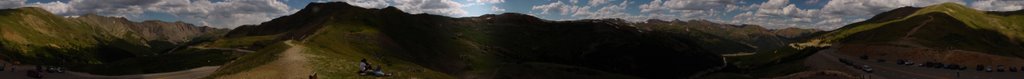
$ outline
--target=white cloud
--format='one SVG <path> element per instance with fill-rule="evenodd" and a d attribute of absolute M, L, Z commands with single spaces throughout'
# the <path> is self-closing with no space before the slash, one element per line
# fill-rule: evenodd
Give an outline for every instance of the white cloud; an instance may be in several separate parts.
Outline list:
<path fill-rule="evenodd" d="M 497 3 L 501 3 L 505 1 L 503 0 L 466 0 L 468 1 L 480 3 L 493 3 L 491 4 Z"/>
<path fill-rule="evenodd" d="M 0 0 L 0 9 L 14 8 L 23 6 L 26 0 Z"/>
<path fill-rule="evenodd" d="M 257 24 L 277 17 L 294 13 L 296 9 L 290 9 L 285 3 L 275 0 L 226 0 L 222 2 L 213 2 L 206 0 L 198 0 L 194 1 L 182 0 L 164 0 L 166 1 L 159 2 L 145 9 L 156 12 L 164 12 L 176 16 L 185 21 L 192 21 L 200 25 L 231 28 L 247 24 Z"/>
<path fill-rule="evenodd" d="M 971 4 L 971 8 L 972 7 L 976 9 L 990 11 L 1009 11 L 1022 10 L 1020 9 L 1024 8 L 1024 1 L 1013 1 L 995 0 L 985 0 L 981 1 L 977 1 Z"/>
<path fill-rule="evenodd" d="M 39 7 L 44 9 L 52 13 L 57 14 L 64 14 L 68 12 L 73 9 L 71 6 L 63 2 L 57 1 L 56 2 L 40 3 L 33 3 L 26 6 L 33 7 Z"/>
<path fill-rule="evenodd" d="M 491 10 L 495 12 L 505 12 L 505 9 L 500 8 L 496 6 L 491 6 Z"/>
<path fill-rule="evenodd" d="M 536 10 L 540 10 L 541 12 L 541 14 L 546 14 L 553 10 L 564 14 L 561 15 L 564 15 L 569 11 L 568 8 L 562 8 L 568 6 L 570 6 L 565 4 L 561 1 L 557 1 L 557 2 L 541 5 L 536 6 L 532 6 L 532 8 L 530 9 Z"/>
<path fill-rule="evenodd" d="M 406 12 L 411 13 L 424 13 L 435 14 L 451 16 L 462 16 L 467 14 L 466 10 L 461 9 L 462 4 L 449 0 L 395 0 L 393 4 L 392 5 Z"/>
<path fill-rule="evenodd" d="M 777 16 L 787 16 L 796 18 L 800 18 L 814 16 L 814 14 L 817 14 L 818 10 L 810 9 L 812 10 L 807 10 L 801 9 L 796 7 L 795 4 L 791 4 L 786 0 L 771 0 L 761 5 L 760 5 L 757 11 L 759 14 L 763 14 Z"/>
<path fill-rule="evenodd" d="M 693 10 L 702 10 L 721 9 L 726 8 L 729 6 L 736 6 L 734 5 L 740 1 L 734 0 L 669 0 L 665 1 L 659 0 L 655 0 L 645 4 L 643 4 L 639 6 L 641 10 L 641 12 L 658 12 L 667 10 L 670 11 Z"/>
<path fill-rule="evenodd" d="M 587 3 L 591 6 L 594 6 L 604 4 L 609 2 L 609 0 L 591 0 Z M 573 2 L 574 4 L 576 3 L 574 2 Z"/>

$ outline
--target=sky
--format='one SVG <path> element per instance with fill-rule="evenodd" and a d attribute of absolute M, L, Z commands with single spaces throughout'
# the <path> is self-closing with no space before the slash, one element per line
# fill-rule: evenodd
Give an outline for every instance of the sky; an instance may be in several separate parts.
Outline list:
<path fill-rule="evenodd" d="M 911 6 L 920 7 L 949 2 L 962 4 L 972 8 L 988 11 L 1007 11 L 1020 10 L 1024 4 L 1023 0 L 0 0 L 0 8 L 40 7 L 58 15 L 72 17 L 84 14 L 97 14 L 107 16 L 123 17 L 133 21 L 158 20 L 173 22 L 179 21 L 199 25 L 223 28 L 232 28 L 242 25 L 249 25 L 258 24 L 278 17 L 292 14 L 303 8 L 309 3 L 326 2 L 344 2 L 364 8 L 383 8 L 389 6 L 394 6 L 408 13 L 422 13 L 458 17 L 471 17 L 486 14 L 496 14 L 509 12 L 533 15 L 543 19 L 560 21 L 567 20 L 618 18 L 635 22 L 642 22 L 649 19 L 672 20 L 706 20 L 719 23 L 760 25 L 770 29 L 793 28 L 803 28 L 829 30 L 835 29 L 844 25 L 865 20 L 876 14 L 904 6 Z"/>

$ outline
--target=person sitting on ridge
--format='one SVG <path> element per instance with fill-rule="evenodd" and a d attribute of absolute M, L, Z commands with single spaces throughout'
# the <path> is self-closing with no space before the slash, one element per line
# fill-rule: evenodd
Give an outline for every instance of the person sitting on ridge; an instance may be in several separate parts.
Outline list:
<path fill-rule="evenodd" d="M 371 70 L 372 68 L 370 63 L 368 63 L 366 59 L 362 59 L 359 64 L 360 70 L 356 73 L 359 73 L 361 75 L 366 75 L 366 74 L 371 72 L 373 70 Z"/>

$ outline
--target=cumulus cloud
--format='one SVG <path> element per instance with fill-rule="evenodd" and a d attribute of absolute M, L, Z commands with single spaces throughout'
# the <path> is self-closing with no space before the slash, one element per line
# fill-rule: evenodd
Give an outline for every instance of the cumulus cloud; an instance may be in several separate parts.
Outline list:
<path fill-rule="evenodd" d="M 590 0 L 588 3 L 588 5 L 593 6 L 604 4 L 609 2 L 609 0 Z M 573 2 L 574 4 L 576 3 L 574 2 Z"/>
<path fill-rule="evenodd" d="M 1010 11 L 1021 10 L 1023 7 L 1024 9 L 1024 1 L 1015 1 L 995 0 L 984 0 L 982 1 L 977 1 L 971 4 L 973 8 L 981 10 L 992 11 Z"/>
<path fill-rule="evenodd" d="M 506 0 L 466 0 L 468 1 L 480 3 L 501 3 L 505 1 Z"/>
<path fill-rule="evenodd" d="M 274 0 L 227 0 L 220 2 L 213 2 L 206 0 L 198 0 L 194 1 L 184 0 L 167 0 L 155 4 L 145 9 L 156 12 L 162 12 L 177 16 L 186 21 L 195 21 L 198 25 L 203 25 L 234 28 L 240 25 L 251 24 L 255 24 L 270 20 L 276 17 L 291 14 L 295 12 L 295 9 L 291 9 L 284 3 Z"/>
<path fill-rule="evenodd" d="M 395 0 L 392 5 L 406 12 L 411 13 L 424 13 L 435 14 L 451 16 L 462 16 L 467 14 L 466 10 L 461 9 L 462 4 L 449 0 Z"/>
<path fill-rule="evenodd" d="M 562 13 L 562 15 L 567 15 L 565 14 L 570 13 L 570 10 L 574 10 L 575 8 L 575 6 L 572 6 L 565 4 L 561 1 L 557 1 L 557 2 L 541 5 L 536 6 L 532 6 L 532 8 L 530 9 L 536 10 L 540 10 L 541 12 L 541 14 L 546 14 L 550 12 L 551 11 L 556 11 Z"/>
<path fill-rule="evenodd" d="M 640 6 L 641 12 L 654 12 L 666 10 L 672 11 L 689 10 L 703 10 L 720 9 L 725 8 L 730 5 L 734 5 L 740 1 L 736 0 L 669 0 L 665 1 L 659 0 L 654 0 L 649 3 L 641 5 Z"/>
<path fill-rule="evenodd" d="M 0 1 L 0 9 L 14 8 L 23 6 L 26 0 L 4 0 Z"/>
<path fill-rule="evenodd" d="M 500 8 L 496 6 L 491 6 L 491 10 L 495 12 L 505 12 L 505 9 Z"/>
<path fill-rule="evenodd" d="M 55 1 L 56 2 L 39 3 L 32 3 L 26 6 L 35 7 L 40 7 L 45 9 L 55 14 L 68 16 L 71 15 L 78 15 L 92 13 L 100 14 L 109 16 L 128 17 L 136 17 L 141 14 L 145 11 L 143 8 L 160 1 L 161 0 L 111 0 L 107 1 L 87 0 L 71 0 L 67 2 Z"/>
<path fill-rule="evenodd" d="M 33 3 L 26 6 L 33 7 L 37 7 L 42 8 L 52 13 L 57 14 L 64 14 L 68 12 L 73 9 L 71 6 L 63 2 L 57 1 L 56 2 L 40 3 Z"/>

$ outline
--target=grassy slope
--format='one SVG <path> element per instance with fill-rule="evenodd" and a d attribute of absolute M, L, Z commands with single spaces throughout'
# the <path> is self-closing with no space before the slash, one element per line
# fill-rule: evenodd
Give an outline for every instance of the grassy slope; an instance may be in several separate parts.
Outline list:
<path fill-rule="evenodd" d="M 832 32 L 821 37 L 827 42 L 832 43 L 852 43 L 850 42 L 862 43 L 896 41 L 901 40 L 904 35 L 915 26 L 924 26 L 912 36 L 910 40 L 930 48 L 948 49 L 946 48 L 984 52 L 997 55 L 1016 57 L 1024 57 L 1024 53 L 1019 53 L 1022 42 L 1024 42 L 1021 38 L 1024 38 L 1021 33 L 1024 33 L 1024 27 L 1019 23 L 1024 23 L 1024 20 L 1020 20 L 1022 15 L 1009 15 L 1005 16 L 990 14 L 972 9 L 955 3 L 945 3 L 938 5 L 934 5 L 922 8 L 907 16 L 892 20 L 872 23 L 866 23 L 856 26 L 847 26 L 854 28 L 843 29 L 839 29 Z M 930 18 L 935 18 L 933 22 L 923 22 Z M 973 38 L 971 39 L 962 39 L 964 38 Z"/>
<path fill-rule="evenodd" d="M 316 72 L 320 73 L 323 78 L 328 78 L 332 79 L 337 78 L 341 79 L 352 78 L 373 78 L 369 76 L 358 76 L 355 70 L 358 70 L 357 64 L 360 60 L 365 58 L 378 67 L 382 67 L 390 73 L 394 74 L 393 78 L 416 78 L 441 79 L 454 78 L 446 74 L 417 65 L 417 64 L 393 57 L 382 57 L 384 51 L 390 51 L 384 49 L 384 44 L 380 44 L 379 40 L 384 40 L 383 34 L 374 28 L 359 24 L 351 23 L 339 23 L 337 24 L 331 24 L 324 28 L 315 35 L 308 39 L 305 44 L 311 49 L 310 54 L 316 55 L 316 57 L 311 58 Z"/>
<path fill-rule="evenodd" d="M 999 32 L 1018 41 L 1024 41 L 1024 33 L 1024 26 L 1020 23 L 1024 23 L 1024 20 L 1019 19 L 1024 19 L 1022 15 L 1016 15 L 1004 16 L 985 14 L 984 12 L 975 10 L 959 4 L 953 3 L 943 3 L 945 4 L 935 5 L 929 6 L 917 11 L 909 16 L 914 16 L 921 15 L 934 12 L 949 14 L 957 20 L 962 21 L 968 26 L 975 29 L 980 29 L 991 30 Z M 857 33 L 877 28 L 894 22 L 898 22 L 903 21 L 909 19 L 906 17 L 898 19 L 877 23 L 872 23 L 866 24 L 859 26 L 848 26 L 851 27 L 855 27 L 857 28 L 845 29 L 839 29 L 825 35 L 826 37 L 824 38 L 826 42 L 837 42 L 837 40 L 843 39 L 848 36 Z"/>
<path fill-rule="evenodd" d="M 235 57 L 223 51 L 184 49 L 174 53 L 164 54 L 162 52 L 176 46 L 170 43 L 159 41 L 145 41 L 133 32 L 127 31 L 123 33 L 115 32 L 109 30 L 126 30 L 106 27 L 108 23 L 88 23 L 84 21 L 54 15 L 40 8 L 28 7 L 29 8 L 7 9 L 0 10 L 0 33 L 4 38 L 0 40 L 0 58 L 9 61 L 19 61 L 25 64 L 66 66 L 73 70 L 78 71 L 104 75 L 120 75 L 163 72 L 182 70 L 203 66 L 223 64 L 226 60 L 230 60 Z M 217 35 L 211 32 L 206 35 Z"/>
<path fill-rule="evenodd" d="M 953 3 L 945 3 L 945 4 L 929 6 L 914 12 L 906 16 L 884 16 L 878 21 L 867 21 L 863 23 L 851 24 L 854 26 L 847 26 L 819 36 L 829 43 L 836 43 L 840 42 L 853 43 L 865 43 L 870 42 L 893 41 L 902 38 L 906 32 L 914 27 L 925 23 L 925 26 L 912 36 L 914 41 L 931 47 L 954 48 L 981 51 L 992 50 L 1015 49 L 1006 47 L 1013 47 L 1004 45 L 1014 43 L 992 43 L 995 42 L 1019 41 L 1022 33 L 1020 23 L 1024 23 L 1020 15 L 1013 15 L 1003 16 L 987 14 Z M 798 65 L 803 58 L 814 53 L 806 50 L 800 50 L 789 48 L 782 48 L 771 52 L 764 52 L 749 56 L 729 57 L 729 59 L 732 64 L 740 67 L 742 72 L 722 72 L 710 75 L 706 78 L 749 78 L 768 77 L 785 75 L 789 73 L 799 72 L 802 68 Z M 924 22 L 929 16 L 938 19 L 932 22 Z M 1005 53 L 993 53 L 1003 55 L 1013 55 Z M 961 26 L 956 26 L 958 22 L 962 22 Z M 979 38 L 977 39 L 959 39 L 961 38 Z M 948 38 L 951 34 L 956 38 Z M 1007 38 L 991 38 L 993 37 L 1009 37 Z M 886 19 L 886 17 L 899 17 L 893 18 Z M 941 16 L 947 16 L 948 13 L 948 19 Z M 742 70 L 745 68 L 754 70 Z M 1013 52 L 1011 51 L 1001 51 L 1004 52 Z"/>
<path fill-rule="evenodd" d="M 56 57 L 65 56 L 81 56 L 80 59 L 74 59 L 81 62 L 96 63 L 100 63 L 97 57 L 83 52 L 94 51 L 89 49 L 100 42 L 93 40 L 96 33 L 88 31 L 94 29 L 81 24 L 67 21 L 60 17 L 52 14 L 40 8 L 20 8 L 18 9 L 7 9 L 0 11 L 0 27 L 3 33 L 4 55 L 7 58 L 28 63 L 42 64 L 42 61 L 56 61 Z M 53 64 L 56 62 L 47 62 Z M 23 60 L 16 60 L 18 59 L 25 59 Z"/>

